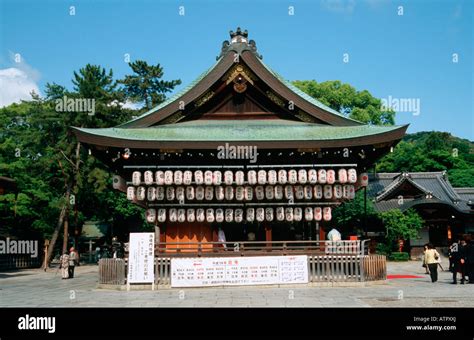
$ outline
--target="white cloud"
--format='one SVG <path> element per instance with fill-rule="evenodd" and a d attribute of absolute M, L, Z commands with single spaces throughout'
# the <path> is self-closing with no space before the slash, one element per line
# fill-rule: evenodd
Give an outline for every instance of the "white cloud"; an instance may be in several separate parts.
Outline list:
<path fill-rule="evenodd" d="M 40 92 L 37 83 L 40 76 L 38 71 L 35 70 L 30 66 L 24 62 L 18 63 L 18 67 L 13 67 L 4 69 L 0 69 L 0 107 L 8 106 L 13 103 L 31 99 L 30 93 L 33 91 L 40 95 Z"/>
<path fill-rule="evenodd" d="M 352 13 L 354 9 L 356 4 L 355 0 L 321 0 L 321 4 L 322 8 L 326 9 L 326 10 L 334 12 L 347 13 Z"/>

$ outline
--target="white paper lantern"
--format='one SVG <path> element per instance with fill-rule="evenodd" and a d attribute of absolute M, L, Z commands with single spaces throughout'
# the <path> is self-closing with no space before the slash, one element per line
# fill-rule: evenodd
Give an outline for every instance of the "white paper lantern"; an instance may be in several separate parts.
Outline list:
<path fill-rule="evenodd" d="M 347 169 L 339 169 L 338 172 L 338 181 L 342 184 L 343 184 L 347 183 L 348 179 Z"/>
<path fill-rule="evenodd" d="M 349 199 L 350 197 L 350 185 L 347 185 L 347 184 L 343 186 L 343 198 L 345 199 Z"/>
<path fill-rule="evenodd" d="M 236 209 L 235 212 L 235 222 L 238 222 L 239 223 L 243 221 L 243 209 Z"/>
<path fill-rule="evenodd" d="M 137 188 L 137 198 L 140 202 L 141 201 L 145 200 L 146 192 L 146 191 L 145 187 L 141 186 Z"/>
<path fill-rule="evenodd" d="M 235 190 L 235 196 L 238 201 L 242 201 L 243 200 L 245 195 L 244 196 L 245 190 L 243 186 L 237 186 Z"/>
<path fill-rule="evenodd" d="M 181 223 L 182 223 L 186 221 L 186 213 L 185 209 L 178 209 L 177 216 L 177 221 Z"/>
<path fill-rule="evenodd" d="M 299 185 L 298 185 L 294 187 L 295 191 L 295 198 L 299 200 L 305 199 L 304 198 L 304 190 L 303 186 Z"/>
<path fill-rule="evenodd" d="M 196 200 L 203 200 L 205 195 L 205 191 L 204 187 L 200 186 L 197 186 L 195 192 Z"/>
<path fill-rule="evenodd" d="M 141 183 L 141 172 L 137 171 L 134 171 L 132 174 L 132 184 L 136 186 L 140 185 Z"/>
<path fill-rule="evenodd" d="M 313 219 L 313 208 L 309 207 L 306 207 L 304 211 L 305 217 L 305 221 L 312 221 Z"/>
<path fill-rule="evenodd" d="M 210 170 L 208 170 L 204 172 L 204 184 L 207 185 L 212 185 L 213 183 L 213 172 Z"/>
<path fill-rule="evenodd" d="M 166 220 L 166 209 L 162 208 L 158 209 L 158 211 L 157 218 L 158 222 L 165 222 Z"/>
<path fill-rule="evenodd" d="M 214 187 L 210 186 L 206 186 L 205 189 L 205 199 L 208 200 L 212 200 L 214 196 Z"/>
<path fill-rule="evenodd" d="M 155 174 L 155 180 L 157 185 L 164 185 L 165 183 L 164 172 L 162 171 L 156 171 Z"/>
<path fill-rule="evenodd" d="M 246 212 L 246 220 L 249 222 L 253 222 L 255 218 L 255 209 L 253 208 L 248 208 Z"/>
<path fill-rule="evenodd" d="M 194 173 L 195 184 L 200 185 L 204 183 L 204 176 L 202 171 L 200 170 L 196 170 Z"/>
<path fill-rule="evenodd" d="M 224 172 L 224 181 L 226 185 L 232 185 L 233 183 L 233 172 L 229 170 L 228 170 Z"/>
<path fill-rule="evenodd" d="M 220 201 L 224 200 L 225 197 L 224 192 L 224 188 L 221 186 L 216 186 L 215 189 L 215 196 L 218 201 Z"/>
<path fill-rule="evenodd" d="M 304 169 L 300 169 L 298 172 L 298 182 L 301 184 L 306 184 L 307 182 L 307 171 Z"/>
<path fill-rule="evenodd" d="M 257 208 L 256 211 L 256 219 L 259 223 L 260 222 L 264 221 L 265 217 L 265 213 L 264 208 Z"/>
<path fill-rule="evenodd" d="M 259 186 L 255 187 L 255 193 L 257 200 L 263 200 L 265 197 L 265 192 L 263 186 Z"/>
<path fill-rule="evenodd" d="M 355 169 L 349 169 L 348 172 L 348 182 L 351 183 L 356 183 L 357 181 L 357 173 Z"/>
<path fill-rule="evenodd" d="M 214 210 L 212 209 L 207 209 L 206 212 L 206 221 L 210 223 L 214 222 L 215 221 Z"/>
<path fill-rule="evenodd" d="M 259 170 L 257 174 L 257 180 L 258 184 L 262 185 L 266 184 L 267 180 L 267 174 L 265 170 Z"/>
<path fill-rule="evenodd" d="M 314 210 L 314 220 L 319 221 L 323 220 L 322 219 L 322 208 L 320 207 L 315 207 Z"/>
<path fill-rule="evenodd" d="M 285 214 L 284 207 L 277 207 L 276 210 L 276 217 L 277 221 L 284 221 L 285 219 Z"/>
<path fill-rule="evenodd" d="M 196 210 L 196 221 L 199 222 L 204 222 L 205 220 L 205 210 L 201 208 L 200 208 Z"/>
<path fill-rule="evenodd" d="M 355 187 L 352 185 L 350 185 L 349 188 L 349 199 L 354 199 L 355 197 Z"/>
<path fill-rule="evenodd" d="M 135 200 L 136 198 L 136 188 L 132 186 L 129 186 L 127 189 L 127 199 L 131 201 Z"/>
<path fill-rule="evenodd" d="M 250 186 L 246 186 L 245 189 L 245 200 L 248 201 L 252 201 L 253 199 L 253 188 Z"/>
<path fill-rule="evenodd" d="M 271 208 L 269 207 L 265 209 L 265 220 L 270 222 L 273 221 L 274 217 L 274 213 L 273 208 Z"/>
<path fill-rule="evenodd" d="M 240 170 L 235 173 L 235 181 L 237 185 L 243 185 L 245 182 L 245 173 L 242 171 Z"/>
<path fill-rule="evenodd" d="M 278 183 L 283 185 L 287 183 L 287 171 L 283 169 L 278 171 Z"/>
<path fill-rule="evenodd" d="M 325 184 L 327 181 L 327 174 L 326 170 L 322 169 L 321 169 L 319 170 L 318 171 L 318 182 L 322 184 Z"/>
<path fill-rule="evenodd" d="M 248 180 L 248 184 L 253 185 L 255 185 L 257 182 L 257 175 L 256 171 L 252 170 L 249 170 L 247 174 Z"/>
<path fill-rule="evenodd" d="M 230 201 L 234 199 L 234 188 L 231 186 L 226 186 L 225 189 L 225 199 L 228 201 Z"/>
<path fill-rule="evenodd" d="M 295 208 L 294 209 L 294 221 L 297 221 L 298 222 L 302 220 L 303 216 L 302 208 L 298 207 L 297 207 Z"/>
<path fill-rule="evenodd" d="M 368 185 L 368 174 L 366 173 L 361 173 L 359 176 L 359 180 L 361 188 L 362 187 L 367 187 Z"/>
<path fill-rule="evenodd" d="M 268 184 L 265 188 L 265 196 L 267 200 L 273 200 L 274 198 L 274 187 L 269 185 Z"/>
<path fill-rule="evenodd" d="M 291 184 L 295 184 L 297 183 L 298 175 L 297 171 L 293 169 L 288 171 L 288 182 Z"/>
<path fill-rule="evenodd" d="M 225 212 L 225 221 L 227 222 L 231 222 L 235 219 L 233 217 L 234 213 L 233 209 L 226 209 Z"/>
<path fill-rule="evenodd" d="M 172 222 L 176 222 L 177 220 L 177 210 L 178 209 L 173 208 L 169 209 L 169 221 Z"/>
<path fill-rule="evenodd" d="M 324 207 L 323 210 L 323 217 L 324 221 L 330 221 L 332 219 L 331 208 L 332 207 Z"/>
<path fill-rule="evenodd" d="M 219 208 L 215 210 L 215 218 L 216 222 L 221 223 L 224 221 L 224 213 L 223 209 Z"/>
<path fill-rule="evenodd" d="M 291 222 L 292 222 L 294 218 L 293 213 L 293 208 L 289 207 L 285 208 L 285 217 L 286 221 Z"/>
<path fill-rule="evenodd" d="M 190 222 L 194 222 L 195 220 L 195 210 L 190 208 L 191 209 L 187 209 L 186 213 L 187 221 Z"/>
<path fill-rule="evenodd" d="M 336 179 L 335 175 L 335 171 L 333 170 L 328 170 L 327 173 L 327 183 L 330 184 L 334 184 Z"/>
<path fill-rule="evenodd" d="M 315 185 L 314 188 L 313 192 L 314 194 L 314 198 L 318 200 L 323 198 L 323 190 L 321 185 Z"/>
<path fill-rule="evenodd" d="M 294 187 L 290 185 L 286 185 L 284 189 L 285 194 L 285 198 L 288 200 L 290 200 L 294 199 L 293 188 Z"/>
<path fill-rule="evenodd" d="M 274 189 L 274 197 L 276 200 L 280 200 L 283 199 L 283 187 L 280 185 L 276 185 Z"/>
<path fill-rule="evenodd" d="M 148 187 L 147 190 L 147 200 L 150 201 L 154 201 L 156 198 L 156 188 L 154 187 Z"/>
<path fill-rule="evenodd" d="M 176 198 L 181 204 L 184 203 L 185 197 L 185 188 L 182 186 L 176 188 Z"/>
<path fill-rule="evenodd" d="M 343 192 L 342 185 L 338 184 L 335 184 L 333 190 L 334 188 L 334 197 L 337 199 L 341 199 L 343 195 Z"/>
<path fill-rule="evenodd" d="M 311 184 L 316 184 L 317 182 L 317 170 L 313 169 L 309 169 L 311 170 L 308 170 L 308 182 Z"/>
<path fill-rule="evenodd" d="M 195 196 L 195 192 L 194 187 L 190 186 L 187 186 L 186 189 L 186 199 L 189 200 L 194 200 Z"/>
<path fill-rule="evenodd" d="M 307 200 L 311 200 L 313 196 L 313 187 L 310 185 L 305 185 L 304 188 L 304 199 Z"/>
<path fill-rule="evenodd" d="M 222 183 L 222 172 L 217 170 L 213 172 L 212 181 L 214 185 L 221 185 Z"/>
<path fill-rule="evenodd" d="M 156 200 L 157 200 L 161 201 L 165 199 L 165 188 L 161 186 L 157 186 L 159 187 L 156 187 Z"/>
<path fill-rule="evenodd" d="M 179 185 L 183 184 L 183 172 L 180 170 L 178 170 L 174 172 L 174 184 Z"/>
<path fill-rule="evenodd" d="M 165 185 L 169 185 L 173 184 L 173 171 L 169 170 L 166 170 L 164 174 L 164 181 Z"/>
<path fill-rule="evenodd" d="M 267 176 L 268 184 L 275 185 L 277 182 L 277 172 L 274 170 L 269 170 L 267 174 Z"/>
<path fill-rule="evenodd" d="M 167 187 L 166 190 L 166 199 L 169 201 L 171 201 L 175 199 L 175 191 L 174 187 Z"/>
<path fill-rule="evenodd" d="M 186 185 L 190 185 L 192 182 L 192 171 L 186 170 L 183 174 L 183 184 Z"/>
<path fill-rule="evenodd" d="M 324 198 L 327 199 L 332 199 L 333 194 L 333 190 L 331 185 L 324 185 Z"/>
<path fill-rule="evenodd" d="M 153 179 L 153 172 L 148 170 L 144 172 L 144 181 L 146 185 L 150 185 L 153 184 L 154 180 Z"/>

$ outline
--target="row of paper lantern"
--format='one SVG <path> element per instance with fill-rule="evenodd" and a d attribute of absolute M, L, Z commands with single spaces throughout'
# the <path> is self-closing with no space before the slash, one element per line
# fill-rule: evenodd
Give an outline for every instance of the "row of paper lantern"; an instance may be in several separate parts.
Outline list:
<path fill-rule="evenodd" d="M 197 200 L 199 201 L 206 200 L 210 201 L 214 199 L 220 201 L 225 200 L 230 201 L 234 200 L 241 201 L 264 200 L 280 200 L 284 199 L 289 200 L 334 199 L 353 199 L 355 196 L 355 186 L 350 184 L 342 185 L 338 184 L 332 185 L 298 185 L 294 186 L 290 185 L 283 186 L 279 185 L 273 186 L 269 185 L 265 186 L 239 186 L 235 187 L 231 186 L 196 186 L 162 187 L 147 187 L 141 186 L 137 188 L 130 186 L 127 189 L 127 198 L 130 200 L 147 201 L 161 201 L 165 200 L 172 201 L 176 200 L 180 201 L 189 200 L 187 201 Z"/>
<path fill-rule="evenodd" d="M 235 184 L 240 185 L 245 184 L 245 172 L 240 170 L 235 172 L 228 170 L 223 172 L 223 176 L 221 171 L 213 171 L 209 170 L 205 171 L 197 170 L 193 172 L 189 170 L 185 171 L 177 170 L 178 171 L 167 170 L 165 171 L 156 171 L 155 174 L 151 171 L 144 171 L 142 180 L 142 174 L 139 170 L 132 173 L 132 184 L 138 186 L 142 184 L 149 185 L 155 184 L 160 185 L 191 185 L 194 178 L 194 183 L 198 185 L 220 185 L 223 183 L 227 185 Z M 247 172 L 247 183 L 251 185 L 263 185 L 268 184 L 272 185 L 279 184 L 314 184 L 318 183 L 323 184 L 334 184 L 336 181 L 336 170 L 315 169 L 285 170 L 260 170 L 259 171 L 251 170 Z M 357 182 L 357 173 L 355 169 L 339 169 L 337 172 L 337 181 L 342 184 Z"/>
<path fill-rule="evenodd" d="M 180 209 L 172 208 L 168 210 L 164 208 L 156 209 L 146 209 L 146 219 L 149 223 L 170 221 L 169 222 L 218 222 L 242 222 L 245 217 L 247 222 L 280 221 L 288 221 L 288 222 L 305 220 L 306 221 L 330 221 L 332 218 L 332 212 L 331 207 L 308 207 L 304 208 L 296 207 L 282 207 L 274 208 L 269 207 L 265 208 L 246 208 L 244 217 L 244 209 L 214 209 L 210 208 L 206 209 Z"/>

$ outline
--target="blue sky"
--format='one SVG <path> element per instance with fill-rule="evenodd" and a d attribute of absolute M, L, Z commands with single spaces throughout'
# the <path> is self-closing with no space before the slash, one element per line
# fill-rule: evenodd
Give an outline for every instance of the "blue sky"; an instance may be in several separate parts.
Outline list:
<path fill-rule="evenodd" d="M 72 71 L 91 63 L 112 69 L 118 78 L 130 72 L 123 58 L 128 52 L 132 60 L 143 59 L 150 63 L 159 63 L 165 68 L 165 79 L 182 79 L 184 86 L 213 64 L 219 52 L 222 41 L 229 38 L 228 32 L 239 26 L 249 31 L 249 38 L 255 40 L 265 63 L 289 80 L 339 80 L 351 84 L 359 90 L 367 89 L 376 97 L 420 100 L 420 113 L 402 112 L 397 113 L 397 124 L 411 123 L 409 132 L 432 130 L 447 131 L 457 136 L 474 140 L 473 80 L 473 1 L 451 0 L 423 0 L 401 1 L 378 0 L 252 1 L 235 0 L 231 1 L 176 1 L 48 0 L 0 0 L 0 73 L 2 102 L 27 94 L 26 88 L 36 88 L 41 94 L 47 82 L 54 82 L 71 87 Z M 349 63 L 343 63 L 344 52 L 349 55 Z M 185 16 L 179 15 L 179 6 L 184 6 Z M 13 60 L 18 52 L 21 56 L 21 63 Z M 75 15 L 70 15 L 70 6 L 75 6 Z M 294 15 L 289 15 L 289 5 L 294 7 Z M 458 63 L 453 62 L 453 54 L 458 54 Z M 401 16 L 399 6 L 404 6 Z"/>

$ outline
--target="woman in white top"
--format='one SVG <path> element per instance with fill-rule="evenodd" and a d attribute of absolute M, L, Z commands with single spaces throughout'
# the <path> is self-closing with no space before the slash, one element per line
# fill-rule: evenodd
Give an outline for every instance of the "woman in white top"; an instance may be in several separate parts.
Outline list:
<path fill-rule="evenodd" d="M 436 282 L 438 278 L 437 268 L 440 257 L 440 255 L 432 244 L 428 244 L 428 248 L 425 252 L 425 254 L 424 263 L 428 266 L 432 282 Z"/>

